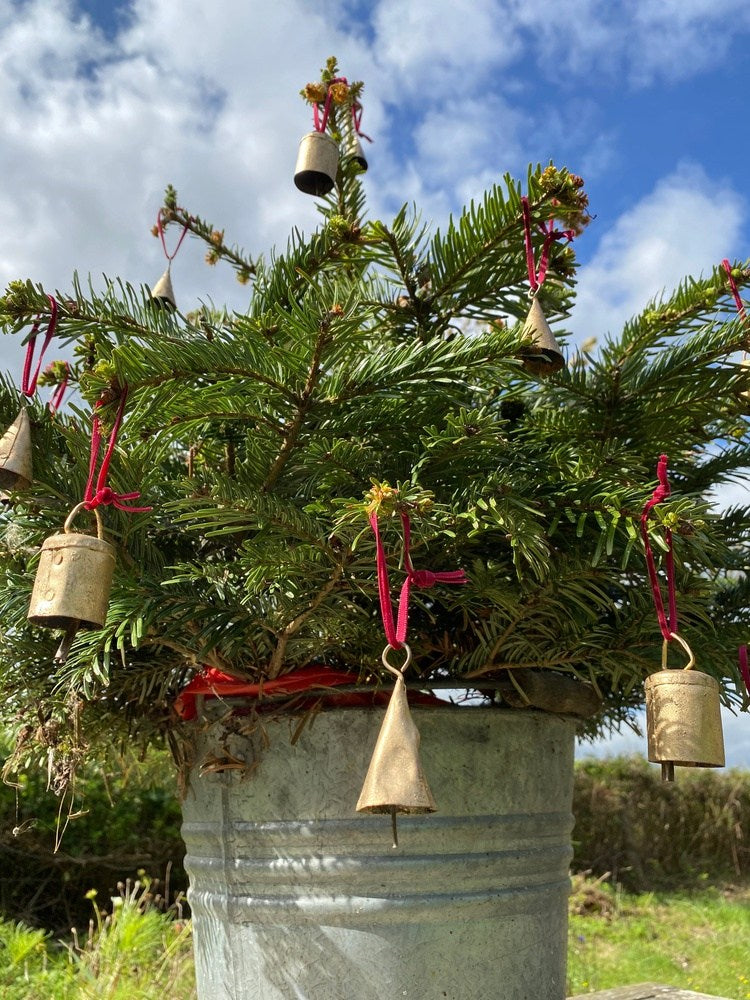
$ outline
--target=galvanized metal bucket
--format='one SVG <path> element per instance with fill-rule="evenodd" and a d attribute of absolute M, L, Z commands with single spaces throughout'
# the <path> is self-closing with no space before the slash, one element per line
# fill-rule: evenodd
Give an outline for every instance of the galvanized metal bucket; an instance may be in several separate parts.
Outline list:
<path fill-rule="evenodd" d="M 384 711 L 342 708 L 318 714 L 293 747 L 289 739 L 296 720 L 264 723 L 271 742 L 249 779 L 235 764 L 250 757 L 247 742 L 218 724 L 195 723 L 196 763 L 183 808 L 199 997 L 203 1000 L 383 1000 L 387 998 L 474 1000 L 563 1000 L 567 992 L 565 971 L 573 767 L 574 720 L 540 712 L 444 708 L 413 710 L 422 738 L 420 752 L 440 812 L 400 818 L 399 849 L 393 850 L 388 817 L 353 813 Z"/>

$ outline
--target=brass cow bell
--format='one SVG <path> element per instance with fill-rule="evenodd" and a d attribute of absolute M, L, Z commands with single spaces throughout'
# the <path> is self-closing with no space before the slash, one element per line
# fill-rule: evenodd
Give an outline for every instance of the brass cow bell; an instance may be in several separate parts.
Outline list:
<path fill-rule="evenodd" d="M 64 662 L 77 629 L 98 629 L 104 625 L 115 564 L 115 551 L 113 546 L 104 539 L 102 521 L 98 510 L 94 510 L 97 522 L 97 537 L 71 531 L 73 518 L 85 506 L 79 503 L 65 521 L 63 532 L 49 537 L 43 542 L 27 618 L 33 624 L 53 629 L 64 629 L 65 634 L 56 658 Z"/>
<path fill-rule="evenodd" d="M 411 661 L 411 651 L 404 643 L 408 658 L 400 671 L 392 667 L 386 658 L 391 646 L 386 647 L 382 659 L 385 666 L 397 679 L 377 740 L 365 780 L 356 808 L 357 812 L 391 813 L 394 848 L 398 846 L 396 823 L 396 813 L 428 813 L 436 811 L 436 805 L 423 771 L 419 755 L 419 734 L 410 714 L 403 672 Z"/>
<path fill-rule="evenodd" d="M 701 767 L 724 767 L 725 761 L 718 681 L 711 676 L 690 668 L 680 669 L 663 669 L 647 677 L 645 683 L 648 749 L 648 761 L 662 764 L 662 780 L 674 780 L 674 766 Z"/>
<path fill-rule="evenodd" d="M 565 360 L 560 348 L 548 324 L 537 298 L 534 297 L 521 334 L 523 339 L 528 342 L 522 348 L 519 356 L 525 369 L 538 376 L 545 377 L 562 369 L 565 365 Z"/>
<path fill-rule="evenodd" d="M 28 488 L 33 480 L 32 463 L 31 426 L 27 410 L 23 407 L 0 441 L 0 490 L 22 490 Z"/>
<path fill-rule="evenodd" d="M 338 168 L 339 150 L 337 143 L 326 133 L 314 131 L 304 136 L 300 143 L 294 178 L 294 182 L 297 188 L 305 193 L 315 196 L 327 195 L 333 188 Z"/>
<path fill-rule="evenodd" d="M 171 280 L 171 271 L 169 266 L 165 271 L 151 291 L 151 298 L 154 305 L 166 309 L 173 310 L 177 308 Z"/>

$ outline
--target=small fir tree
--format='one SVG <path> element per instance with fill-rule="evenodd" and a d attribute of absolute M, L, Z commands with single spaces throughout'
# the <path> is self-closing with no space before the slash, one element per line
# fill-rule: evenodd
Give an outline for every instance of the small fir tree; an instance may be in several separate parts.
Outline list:
<path fill-rule="evenodd" d="M 359 165 L 344 156 L 333 192 L 321 202 L 322 224 L 309 238 L 295 234 L 285 252 L 252 259 L 217 228 L 179 208 L 174 190 L 167 189 L 163 218 L 206 244 L 209 263 L 230 265 L 250 291 L 244 315 L 205 307 L 187 316 L 154 306 L 147 292 L 114 281 L 101 293 L 74 280 L 72 291 L 59 294 L 59 336 L 76 344 L 72 378 L 85 402 L 51 419 L 39 403 L 32 403 L 35 483 L 12 497 L 2 513 L 1 690 L 7 713 L 21 724 L 21 745 L 51 747 L 63 773 L 74 766 L 88 741 L 106 744 L 121 730 L 147 738 L 174 726 L 173 699 L 202 663 L 244 679 L 275 678 L 310 662 L 358 672 L 363 683 L 377 683 L 383 636 L 367 508 L 377 508 L 396 583 L 401 510 L 413 516 L 413 560 L 419 569 L 466 569 L 469 585 L 413 591 L 409 638 L 415 654 L 413 680 L 472 688 L 536 666 L 591 682 L 603 698 L 602 725 L 622 719 L 641 701 L 644 676 L 660 667 L 661 645 L 638 530 L 660 451 L 669 451 L 673 496 L 653 512 L 653 543 L 664 550 L 664 528 L 673 528 L 681 627 L 703 670 L 720 679 L 727 703 L 746 703 L 735 656 L 750 622 L 748 574 L 749 507 L 719 511 L 709 498 L 750 466 L 747 371 L 735 358 L 750 342 L 721 267 L 652 302 L 594 354 L 571 349 L 567 368 L 544 381 L 524 367 L 522 325 L 529 303 L 521 197 L 528 196 L 537 254 L 549 219 L 580 233 L 589 220 L 581 179 L 561 168 L 530 169 L 524 184 L 509 177 L 433 235 L 407 206 L 388 224 L 367 219 Z M 117 549 L 117 570 L 105 628 L 78 634 L 66 663 L 52 665 L 58 637 L 25 621 L 40 545 L 82 497 L 88 471 L 92 406 L 110 428 L 126 385 L 126 417 L 110 469 L 115 491 L 140 490 L 150 514 L 105 508 L 106 533 Z M 540 301 L 549 320 L 565 320 L 574 296 L 576 262 L 572 246 L 554 240 Z M 5 331 L 22 335 L 36 317 L 49 318 L 48 291 L 29 281 L 12 283 L 0 304 Z M 338 89 L 327 128 L 344 145 L 361 83 Z M 0 415 L 8 425 L 18 410 L 18 389 L 5 378 L 0 391 Z M 323 101 L 337 68 L 330 60 L 320 82 L 302 92 L 311 103 Z M 733 271 L 740 288 L 750 279 L 746 265 Z"/>

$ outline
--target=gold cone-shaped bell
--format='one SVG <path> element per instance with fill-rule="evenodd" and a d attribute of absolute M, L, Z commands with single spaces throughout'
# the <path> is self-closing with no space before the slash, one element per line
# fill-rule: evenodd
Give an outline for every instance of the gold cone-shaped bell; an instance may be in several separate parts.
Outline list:
<path fill-rule="evenodd" d="M 359 137 L 356 132 L 352 132 L 347 142 L 346 149 L 346 159 L 354 162 L 361 172 L 366 172 L 368 168 L 368 162 L 364 154 L 363 147 Z"/>
<path fill-rule="evenodd" d="M 151 297 L 153 304 L 163 308 L 176 309 L 176 303 L 171 280 L 171 272 L 169 266 L 159 279 L 154 287 L 151 291 Z"/>
<path fill-rule="evenodd" d="M 385 813 L 427 813 L 436 811 L 436 805 L 423 771 L 419 755 L 420 736 L 409 711 L 404 677 L 399 674 L 381 727 L 361 793 L 356 808 L 358 812 Z"/>
<path fill-rule="evenodd" d="M 555 338 L 547 322 L 537 298 L 534 297 L 522 331 L 522 338 L 529 343 L 523 346 L 519 355 L 525 369 L 540 377 L 544 377 L 560 370 L 565 366 L 565 359 Z"/>
<path fill-rule="evenodd" d="M 71 531 L 72 518 L 84 507 L 80 503 L 67 518 L 62 532 L 48 537 L 43 544 L 27 617 L 32 624 L 69 631 L 101 628 L 105 622 L 115 563 L 115 549 L 103 538 L 103 526 L 98 510 L 93 510 L 97 520 L 98 537 Z"/>
<path fill-rule="evenodd" d="M 304 136 L 300 143 L 294 177 L 294 183 L 299 190 L 314 196 L 322 196 L 328 194 L 333 188 L 338 170 L 339 150 L 337 143 L 326 133 L 314 131 Z"/>
<path fill-rule="evenodd" d="M 27 410 L 23 408 L 0 440 L 0 490 L 22 490 L 28 488 L 33 480 L 32 463 L 31 426 Z"/>
<path fill-rule="evenodd" d="M 711 676 L 693 669 L 664 669 L 648 676 L 645 682 L 648 749 L 648 761 L 662 764 L 662 774 L 665 780 L 673 780 L 674 766 L 702 767 L 723 767 L 725 760 L 718 682 Z"/>

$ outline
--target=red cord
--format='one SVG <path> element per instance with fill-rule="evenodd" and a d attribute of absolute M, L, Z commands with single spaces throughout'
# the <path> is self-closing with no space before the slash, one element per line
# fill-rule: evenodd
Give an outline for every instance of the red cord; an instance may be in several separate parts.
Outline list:
<path fill-rule="evenodd" d="M 179 237 L 173 253 L 170 255 L 167 250 L 162 219 L 163 208 L 160 208 L 157 217 L 157 229 L 166 259 L 171 263 L 177 254 L 188 231 L 190 222 L 190 218 L 184 223 L 182 232 Z"/>
<path fill-rule="evenodd" d="M 554 220 L 550 220 L 548 224 L 540 226 L 544 239 L 538 269 L 535 263 L 531 232 L 531 219 L 529 201 L 527 196 L 521 197 L 524 232 L 524 240 L 528 275 L 530 287 L 534 292 L 543 284 L 548 270 L 550 253 L 552 244 L 555 240 L 565 238 L 568 243 L 572 241 L 575 234 L 573 230 L 557 231 L 554 227 Z"/>
<path fill-rule="evenodd" d="M 48 346 L 55 332 L 58 314 L 57 302 L 52 295 L 48 295 L 50 306 L 50 318 L 38 360 L 33 376 L 31 374 L 35 346 L 40 324 L 39 320 L 34 322 L 27 346 L 22 378 L 22 393 L 29 398 L 35 393 L 43 359 Z"/>
<path fill-rule="evenodd" d="M 723 259 L 722 265 L 727 274 L 730 288 L 736 304 L 739 316 L 743 321 L 747 321 L 747 316 L 744 304 L 739 293 L 738 287 L 732 274 L 732 269 L 729 259 Z"/>
<path fill-rule="evenodd" d="M 127 385 L 123 385 L 121 395 L 120 403 L 104 457 L 96 481 L 96 486 L 94 490 L 94 480 L 96 473 L 96 467 L 102 442 L 101 425 L 98 415 L 94 413 L 92 427 L 89 473 L 84 495 L 84 505 L 89 511 L 103 505 L 112 505 L 117 509 L 133 513 L 150 511 L 154 508 L 149 506 L 143 507 L 125 506 L 122 501 L 140 498 L 140 492 L 118 494 L 106 485 L 110 462 L 116 443 L 122 421 L 128 392 Z M 97 410 L 101 405 L 101 400 L 96 403 Z"/>
<path fill-rule="evenodd" d="M 746 644 L 739 647 L 739 668 L 748 693 L 750 694 L 750 669 L 748 665 L 748 653 Z"/>
<path fill-rule="evenodd" d="M 407 636 L 410 591 L 412 585 L 422 589 L 428 589 L 437 583 L 464 584 L 468 582 L 463 570 L 439 572 L 434 572 L 427 570 L 413 570 L 410 554 L 410 520 L 407 514 L 402 513 L 404 563 L 407 574 L 400 592 L 397 616 L 397 621 L 395 625 L 390 595 L 387 562 L 379 531 L 377 513 L 373 512 L 368 516 L 375 536 L 376 546 L 376 565 L 380 606 L 384 629 L 388 644 L 394 649 L 400 649 Z"/>
<path fill-rule="evenodd" d="M 52 396 L 49 401 L 48 407 L 50 414 L 55 414 L 61 406 L 68 384 L 70 372 L 70 364 L 66 361 L 64 362 L 65 372 L 63 379 L 55 389 Z"/>
<path fill-rule="evenodd" d="M 674 563 L 671 529 L 666 531 L 665 536 L 668 548 L 665 559 L 668 592 L 669 618 L 665 613 L 652 549 L 648 532 L 648 521 L 651 510 L 669 496 L 671 492 L 667 474 L 668 457 L 662 453 L 657 466 L 657 476 L 659 483 L 644 508 L 641 518 L 641 530 L 645 551 L 647 567 L 656 613 L 663 638 L 667 641 L 671 641 L 673 634 L 677 632 L 677 616 Z"/>

